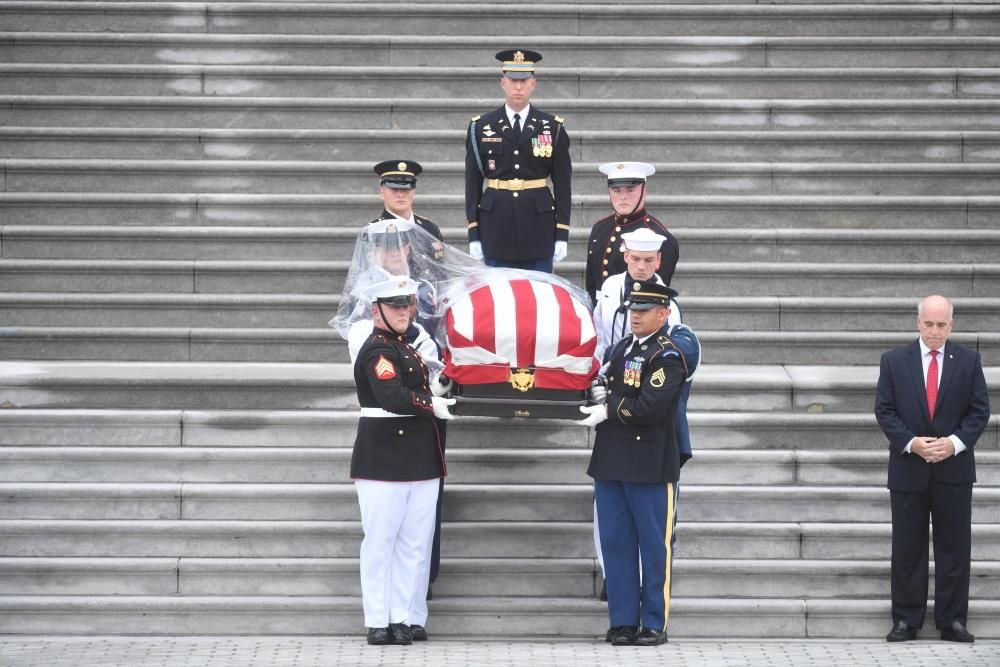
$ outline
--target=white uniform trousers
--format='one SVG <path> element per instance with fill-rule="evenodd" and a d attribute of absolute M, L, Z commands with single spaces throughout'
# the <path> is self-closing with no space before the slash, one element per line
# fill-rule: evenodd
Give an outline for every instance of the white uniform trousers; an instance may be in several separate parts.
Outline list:
<path fill-rule="evenodd" d="M 365 626 L 374 628 L 386 627 L 391 623 L 426 625 L 428 613 L 426 598 L 429 582 L 431 550 L 439 485 L 439 479 L 408 482 L 355 480 L 361 514 L 364 536 L 360 553 L 360 568 Z"/>

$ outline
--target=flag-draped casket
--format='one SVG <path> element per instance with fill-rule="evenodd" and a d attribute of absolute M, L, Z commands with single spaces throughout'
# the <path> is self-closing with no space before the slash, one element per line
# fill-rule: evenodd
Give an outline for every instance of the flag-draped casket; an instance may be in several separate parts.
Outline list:
<path fill-rule="evenodd" d="M 445 312 L 445 374 L 456 382 L 457 413 L 487 415 L 580 418 L 578 407 L 586 403 L 586 390 L 600 368 L 594 356 L 597 337 L 588 307 L 557 281 L 546 281 L 528 278 L 492 279 L 453 300 Z"/>

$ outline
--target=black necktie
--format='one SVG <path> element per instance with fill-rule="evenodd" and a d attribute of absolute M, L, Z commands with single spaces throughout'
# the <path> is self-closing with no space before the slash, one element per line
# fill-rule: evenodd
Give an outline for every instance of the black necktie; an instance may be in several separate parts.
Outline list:
<path fill-rule="evenodd" d="M 514 136 L 515 142 L 519 141 L 521 133 L 521 127 L 520 118 L 519 114 L 515 113 L 513 117 L 514 122 L 513 127 Z"/>

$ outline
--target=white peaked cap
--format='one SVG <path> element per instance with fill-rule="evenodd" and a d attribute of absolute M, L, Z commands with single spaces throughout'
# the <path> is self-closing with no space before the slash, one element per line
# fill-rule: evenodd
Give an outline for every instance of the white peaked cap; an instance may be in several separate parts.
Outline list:
<path fill-rule="evenodd" d="M 620 235 L 626 248 L 630 250 L 641 251 L 659 251 L 663 243 L 668 238 L 644 227 L 637 230 Z"/>
<path fill-rule="evenodd" d="M 405 276 L 389 276 L 389 278 L 380 282 L 375 283 L 368 288 L 367 292 L 368 300 L 373 303 L 379 300 L 387 300 L 396 297 L 408 297 L 417 293 L 418 287 L 417 282 Z"/>
<path fill-rule="evenodd" d="M 599 171 L 607 175 L 609 184 L 616 181 L 626 181 L 641 182 L 645 181 L 647 177 L 655 173 L 655 167 L 651 164 L 640 162 L 611 162 L 599 165 Z"/>

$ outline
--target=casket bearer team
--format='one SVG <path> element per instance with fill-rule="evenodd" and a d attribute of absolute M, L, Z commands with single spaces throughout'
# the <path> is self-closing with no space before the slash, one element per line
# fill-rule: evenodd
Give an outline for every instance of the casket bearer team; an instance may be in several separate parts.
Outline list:
<path fill-rule="evenodd" d="M 587 261 L 585 275 L 585 288 L 593 301 L 608 277 L 623 272 L 626 268 L 624 256 L 625 248 L 621 235 L 642 228 L 647 228 L 665 237 L 660 249 L 661 261 L 657 272 L 664 284 L 669 286 L 679 257 L 679 246 L 676 239 L 659 220 L 646 212 L 647 178 L 655 172 L 653 165 L 640 162 L 613 162 L 601 165 L 598 170 L 607 175 L 609 197 L 614 211 L 611 215 L 596 222 L 592 227 L 587 245 Z"/>
<path fill-rule="evenodd" d="M 657 273 L 662 258 L 661 249 L 667 238 L 645 227 L 621 235 L 625 248 L 624 256 L 627 268 L 624 272 L 610 276 L 599 291 L 593 317 L 598 339 L 597 356 L 606 361 L 608 353 L 625 336 L 631 333 L 627 303 L 633 287 L 649 280 L 663 286 L 663 280 Z M 693 456 L 686 410 L 693 377 L 699 363 L 701 354 L 700 342 L 694 332 L 682 322 L 680 307 L 676 300 L 677 291 L 664 286 L 669 296 L 667 334 L 685 356 L 688 371 L 678 404 L 677 418 L 675 423 L 681 466 Z M 594 537 L 599 566 L 604 572 L 604 565 L 600 547 L 600 528 L 595 504 Z M 598 596 L 603 600 L 607 599 L 606 584 Z"/>
<path fill-rule="evenodd" d="M 351 463 L 351 474 L 358 495 L 364 536 L 360 553 L 361 586 L 368 644 L 410 644 L 412 640 L 426 640 L 427 593 L 434 520 L 440 479 L 447 473 L 435 419 L 453 419 L 447 408 L 455 402 L 432 394 L 428 370 L 418 354 L 404 339 L 411 320 L 411 307 L 416 297 L 417 283 L 404 276 L 394 276 L 368 289 L 374 331 L 362 347 L 354 365 L 354 375 L 361 412 Z"/>
<path fill-rule="evenodd" d="M 505 104 L 492 112 L 473 118 L 466 131 L 465 198 L 470 255 L 490 266 L 518 268 L 551 272 L 555 261 L 562 261 L 567 254 L 570 219 L 572 166 L 569 151 L 569 138 L 561 117 L 548 114 L 529 103 L 536 84 L 535 65 L 543 57 L 535 51 L 516 49 L 498 52 L 495 57 L 502 62 L 500 83 L 505 95 Z M 549 190 L 547 179 L 551 179 L 553 191 Z"/>
<path fill-rule="evenodd" d="M 578 424 L 598 427 L 588 473 L 595 481 L 595 497 L 601 532 L 600 540 L 606 574 L 610 627 L 608 637 L 614 646 L 631 645 L 654 646 L 666 642 L 670 600 L 672 557 L 672 535 L 675 525 L 676 486 L 681 468 L 675 426 L 678 402 L 687 373 L 685 357 L 667 335 L 670 293 L 666 287 L 647 280 L 634 287 L 628 301 L 632 332 L 611 350 L 607 372 L 607 389 L 597 385 L 590 391 L 597 404 L 580 408 L 587 416 Z"/>

